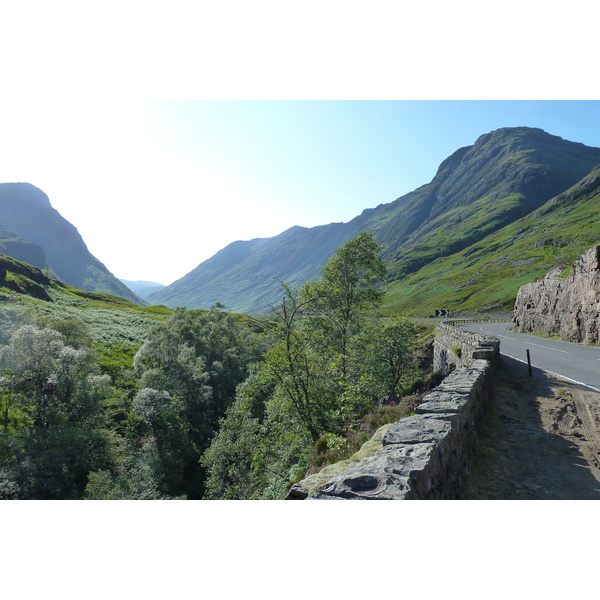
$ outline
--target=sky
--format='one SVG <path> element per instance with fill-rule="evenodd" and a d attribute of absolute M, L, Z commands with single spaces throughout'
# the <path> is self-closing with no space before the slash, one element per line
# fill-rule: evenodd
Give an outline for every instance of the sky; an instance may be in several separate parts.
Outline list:
<path fill-rule="evenodd" d="M 77 228 L 91 252 L 119 278 L 172 283 L 234 240 L 274 236 L 295 225 L 310 227 L 335 222 L 347 222 L 367 208 L 390 202 L 432 180 L 440 163 L 458 148 L 473 144 L 480 135 L 501 127 L 534 126 L 569 140 L 600 148 L 600 101 L 529 101 L 351 100 L 297 101 L 133 100 L 4 102 L 0 118 L 0 181 L 28 181 L 49 195 L 52 206 Z"/>
<path fill-rule="evenodd" d="M 528 125 L 574 141 L 600 147 L 600 106 L 592 72 L 596 33 L 593 19 L 581 19 L 584 2 L 573 0 L 570 12 L 539 11 L 536 2 L 506 0 L 502 12 L 483 9 L 480 3 L 433 1 L 416 6 L 373 0 L 368 11 L 359 3 L 307 0 L 301 7 L 276 1 L 202 3 L 173 0 L 168 4 L 109 0 L 97 5 L 61 0 L 51 3 L 25 0 L 3 7 L 0 22 L 0 55 L 4 56 L 0 100 L 0 182 L 26 181 L 42 189 L 59 212 L 78 229 L 91 252 L 119 278 L 173 283 L 232 241 L 274 236 L 297 224 L 305 227 L 350 220 L 367 208 L 390 202 L 432 179 L 440 163 L 458 148 L 473 144 L 479 136 L 499 127 Z"/>
<path fill-rule="evenodd" d="M 276 235 L 292 225 L 312 226 L 351 219 L 364 209 L 388 202 L 432 180 L 442 159 L 499 126 L 534 126 L 573 141 L 600 147 L 597 21 L 588 0 L 571 0 L 568 4 L 534 0 L 399 2 L 395 0 L 305 0 L 299 4 L 280 0 L 172 1 L 104 0 L 100 2 L 18 0 L 0 7 L 0 182 L 27 181 L 47 193 L 53 206 L 78 229 L 92 253 L 120 278 L 171 283 L 234 240 Z M 58 519 L 56 506 L 10 504 L 17 528 L 4 559 L 16 585 L 31 580 L 31 563 L 36 566 L 41 593 L 54 583 L 64 588 L 65 553 L 68 549 L 69 577 L 112 594 L 115 582 L 106 573 L 117 573 L 119 589 L 130 585 L 132 593 L 171 594 L 197 582 L 198 565 L 209 564 L 202 573 L 203 590 L 211 585 L 206 571 L 214 569 L 216 586 L 239 584 L 239 592 L 265 587 L 265 564 L 278 592 L 302 571 L 315 578 L 305 560 L 314 554 L 314 526 L 333 550 L 327 556 L 327 568 L 348 567 L 348 556 L 339 547 L 370 547 L 374 531 L 385 531 L 388 539 L 410 539 L 411 557 L 429 554 L 441 520 L 461 524 L 461 536 L 451 544 L 480 574 L 498 584 L 497 569 L 517 577 L 519 589 L 556 598 L 592 587 L 594 568 L 581 553 L 558 552 L 549 522 L 557 522 L 573 504 L 496 504 L 430 504 L 378 507 L 378 518 L 367 505 L 308 506 L 295 513 L 291 529 L 285 506 L 256 503 L 193 505 L 100 503 L 91 508 L 69 505 Z M 361 553 L 361 572 L 397 569 L 397 553 Z M 416 593 L 430 574 L 429 561 L 409 562 Z M 559 559 L 562 572 L 577 571 L 579 580 L 561 586 L 550 571 Z M 437 564 L 441 582 L 456 577 L 454 562 Z M 577 514 L 585 521 L 587 538 L 592 539 L 598 519 L 585 519 L 578 503 Z M 461 588 L 463 598 L 480 597 L 477 584 Z M 368 593 L 373 579 L 367 576 L 355 591 Z M 499 584 L 510 595 L 515 586 L 508 575 Z M 25 522 L 36 535 L 36 544 L 21 533 Z M 239 572 L 235 584 L 229 574 L 232 561 Z M 369 527 L 348 527 L 357 521 Z"/>

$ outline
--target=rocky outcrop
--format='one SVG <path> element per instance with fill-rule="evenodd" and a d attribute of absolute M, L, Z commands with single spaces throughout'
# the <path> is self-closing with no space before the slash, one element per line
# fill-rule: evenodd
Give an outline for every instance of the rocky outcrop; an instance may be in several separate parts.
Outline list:
<path fill-rule="evenodd" d="M 0 253 L 0 287 L 19 293 L 29 295 L 43 300 L 50 301 L 51 299 L 46 289 L 51 283 L 51 279 L 45 275 L 42 271 L 26 263 L 22 263 Z"/>
<path fill-rule="evenodd" d="M 519 290 L 515 304 L 513 320 L 517 331 L 524 333 L 540 333 L 544 335 L 557 335 L 565 341 L 587 344 L 600 343 L 599 321 L 600 317 L 600 243 L 577 258 L 573 274 L 566 276 L 564 270 L 556 269 L 549 272 L 542 280 L 522 286 Z"/>

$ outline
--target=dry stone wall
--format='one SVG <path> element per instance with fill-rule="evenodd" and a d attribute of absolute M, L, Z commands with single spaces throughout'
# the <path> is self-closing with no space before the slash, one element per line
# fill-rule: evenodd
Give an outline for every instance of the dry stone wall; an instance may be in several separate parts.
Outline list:
<path fill-rule="evenodd" d="M 574 266 L 574 273 L 564 278 L 562 270 L 558 269 L 549 272 L 542 280 L 522 286 L 519 290 L 515 304 L 514 317 L 515 330 L 525 333 L 540 333 L 544 335 L 557 335 L 563 340 L 583 344 L 600 343 L 600 243 L 579 256 Z"/>
<path fill-rule="evenodd" d="M 474 360 L 481 359 L 495 361 L 499 354 L 499 342 L 497 338 L 476 333 L 455 326 L 456 322 L 442 323 L 436 327 L 436 332 L 434 346 L 433 371 L 437 373 L 448 373 L 454 369 L 471 365 Z"/>
<path fill-rule="evenodd" d="M 318 490 L 309 493 L 310 479 L 293 486 L 286 499 L 309 499 L 332 500 L 355 499 L 453 499 L 459 497 L 465 476 L 470 468 L 477 431 L 477 425 L 488 395 L 499 350 L 499 340 L 479 336 L 465 336 L 466 331 L 449 325 L 439 326 L 436 332 L 436 345 L 441 356 L 444 348 L 462 344 L 463 351 L 457 362 L 439 362 L 444 373 L 460 363 L 423 401 L 412 416 L 401 420 L 389 426 L 383 435 L 382 447 L 371 455 L 363 459 L 321 485 Z"/>

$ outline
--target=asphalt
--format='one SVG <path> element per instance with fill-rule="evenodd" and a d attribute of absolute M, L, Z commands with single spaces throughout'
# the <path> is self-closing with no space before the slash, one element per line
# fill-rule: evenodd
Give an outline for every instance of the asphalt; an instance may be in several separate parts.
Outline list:
<path fill-rule="evenodd" d="M 473 323 L 460 326 L 466 329 L 494 336 L 500 339 L 500 354 L 527 363 L 527 350 L 529 350 L 532 366 L 588 387 L 600 392 L 600 347 L 587 346 L 524 334 L 520 334 L 512 331 L 512 323 Z"/>

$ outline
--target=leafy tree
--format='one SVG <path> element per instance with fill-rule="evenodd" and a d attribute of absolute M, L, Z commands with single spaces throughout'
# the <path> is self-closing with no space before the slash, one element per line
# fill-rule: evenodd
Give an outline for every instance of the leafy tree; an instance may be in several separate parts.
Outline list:
<path fill-rule="evenodd" d="M 73 347 L 77 349 L 85 348 L 90 349 L 93 347 L 93 336 L 91 327 L 80 319 L 73 317 L 49 320 L 48 327 L 62 334 L 65 344 Z"/>
<path fill-rule="evenodd" d="M 309 310 L 315 297 L 302 299 L 296 291 L 283 284 L 285 295 L 282 301 L 281 308 L 277 313 L 279 318 L 278 337 L 280 341 L 265 356 L 265 368 L 277 385 L 278 396 L 290 403 L 298 418 L 315 442 L 323 429 L 327 427 L 328 416 L 335 398 L 326 384 L 326 378 L 323 372 L 322 356 L 316 353 L 314 341 L 318 333 L 309 321 L 303 318 L 303 310 Z"/>
<path fill-rule="evenodd" d="M 365 323 L 360 333 L 351 340 L 351 353 L 353 357 L 349 366 L 351 383 L 346 390 L 346 398 L 352 405 L 354 414 L 359 414 L 372 409 L 377 402 L 385 397 L 393 397 L 399 395 L 403 387 L 411 382 L 417 370 L 417 363 L 414 353 L 414 345 L 416 334 L 416 326 L 405 318 L 394 318 L 384 320 L 374 319 Z"/>
<path fill-rule="evenodd" d="M 141 388 L 133 401 L 133 414 L 144 421 L 140 433 L 146 440 L 145 451 L 151 452 L 154 471 L 161 485 L 171 476 L 172 483 L 160 489 L 170 495 L 186 495 L 193 498 L 202 496 L 204 473 L 198 460 L 209 445 L 227 408 L 235 401 L 235 389 L 248 375 L 250 362 L 259 358 L 264 351 L 264 346 L 256 332 L 230 315 L 217 311 L 187 311 L 179 308 L 169 321 L 157 326 L 135 356 L 134 366 Z M 179 488 L 174 485 L 177 472 L 184 484 Z M 154 420 L 149 418 L 150 413 L 156 416 Z"/>
<path fill-rule="evenodd" d="M 351 415 L 344 403 L 344 395 L 350 383 L 351 339 L 359 332 L 366 312 L 380 306 L 384 293 L 377 287 L 386 270 L 385 263 L 381 257 L 381 246 L 376 243 L 371 233 L 362 232 L 339 249 L 323 268 L 321 280 L 305 284 L 299 293 L 283 284 L 285 294 L 278 314 L 280 341 L 267 355 L 266 364 L 278 385 L 277 395 L 282 398 L 287 397 L 297 416 L 315 442 L 325 431 L 335 431 Z"/>
<path fill-rule="evenodd" d="M 340 360 L 340 374 L 343 380 L 347 377 L 348 349 L 349 340 L 357 330 L 366 311 L 379 307 L 385 294 L 378 286 L 386 274 L 386 264 L 381 255 L 382 247 L 374 239 L 374 233 L 364 231 L 336 251 L 334 255 L 322 269 L 320 281 L 307 283 L 302 290 L 302 297 L 310 301 L 310 311 L 314 318 L 319 318 L 324 321 L 323 328 L 331 328 L 327 341 L 329 347 L 338 349 Z"/>
<path fill-rule="evenodd" d="M 260 374 L 254 373 L 239 387 L 238 398 L 234 404 L 228 408 L 225 417 L 221 418 L 219 430 L 210 446 L 203 455 L 201 461 L 207 472 L 205 497 L 209 499 L 252 499 L 261 487 L 262 480 L 253 469 L 252 464 L 255 452 L 262 440 L 262 420 L 264 416 L 266 397 L 273 388 L 267 383 L 261 382 Z"/>
<path fill-rule="evenodd" d="M 9 376 L 9 388 L 14 402 L 25 416 L 24 423 L 9 437 L 10 456 L 5 456 L 5 471 L 18 490 L 18 496 L 23 498 L 54 499 L 79 498 L 84 490 L 89 472 L 105 465 L 107 461 L 107 440 L 101 404 L 111 392 L 109 376 L 100 376 L 88 350 L 79 350 L 65 344 L 63 336 L 55 330 L 28 325 L 16 330 L 2 357 Z"/>

